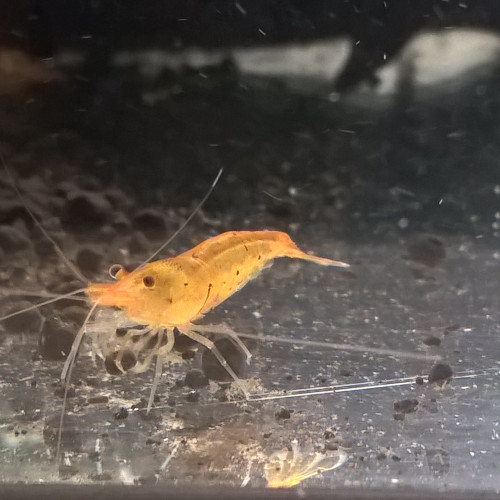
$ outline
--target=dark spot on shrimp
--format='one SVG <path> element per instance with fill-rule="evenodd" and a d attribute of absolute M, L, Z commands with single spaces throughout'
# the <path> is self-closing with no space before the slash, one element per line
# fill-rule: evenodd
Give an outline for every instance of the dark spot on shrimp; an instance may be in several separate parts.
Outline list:
<path fill-rule="evenodd" d="M 120 327 L 116 329 L 115 333 L 116 337 L 122 337 L 126 336 L 127 332 L 128 332 L 128 328 L 122 327 Z"/>
<path fill-rule="evenodd" d="M 237 276 L 241 273 L 240 272 L 238 269 L 236 272 L 236 276 Z"/>
<path fill-rule="evenodd" d="M 136 358 L 135 354 L 131 351 L 127 350 L 128 351 L 125 351 L 122 357 L 121 362 L 122 368 L 126 371 L 127 371 L 135 366 L 136 362 Z"/>
<path fill-rule="evenodd" d="M 135 354 L 130 349 L 123 352 L 120 362 L 119 359 L 120 352 L 115 352 L 110 354 L 105 358 L 104 365 L 107 372 L 112 375 L 118 375 L 122 373 L 118 365 L 119 362 L 122 368 L 125 372 L 129 370 L 134 367 L 137 362 Z"/>
<path fill-rule="evenodd" d="M 143 278 L 143 283 L 147 288 L 151 288 L 155 285 L 155 281 L 156 281 L 154 276 L 148 275 Z"/>

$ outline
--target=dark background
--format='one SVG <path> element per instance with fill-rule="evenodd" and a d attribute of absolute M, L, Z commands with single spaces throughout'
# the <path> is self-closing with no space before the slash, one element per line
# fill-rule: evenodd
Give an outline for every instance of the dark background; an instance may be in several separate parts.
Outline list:
<path fill-rule="evenodd" d="M 220 47 L 232 44 L 243 45 L 271 44 L 276 42 L 301 41 L 335 35 L 348 35 L 357 41 L 351 59 L 338 83 L 339 88 L 345 88 L 362 78 L 370 77 L 373 70 L 393 55 L 417 30 L 447 27 L 475 27 L 497 30 L 500 26 L 500 6 L 496 0 L 385 0 L 301 0 L 242 0 L 235 2 L 216 0 L 133 0 L 122 1 L 100 0 L 1 0 L 0 5 L 0 31 L 4 39 L 23 46 L 41 57 L 47 57 L 64 48 L 78 48 L 90 52 L 93 61 L 103 61 L 113 50 L 130 48 L 168 48 L 186 45 L 200 45 L 206 47 Z"/>

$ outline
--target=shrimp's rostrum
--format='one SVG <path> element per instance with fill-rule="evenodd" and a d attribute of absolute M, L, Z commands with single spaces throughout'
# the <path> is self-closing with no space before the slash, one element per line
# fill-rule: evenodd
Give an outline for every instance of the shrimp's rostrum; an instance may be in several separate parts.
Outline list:
<path fill-rule="evenodd" d="M 148 263 L 129 273 L 120 268 L 115 274 L 117 282 L 106 284 L 91 283 L 86 292 L 91 300 L 105 306 L 114 306 L 123 309 L 130 319 L 156 327 L 170 327 L 188 325 L 228 298 L 256 276 L 276 258 L 281 257 L 297 258 L 314 262 L 321 265 L 348 267 L 345 263 L 311 255 L 300 250 L 287 234 L 279 231 L 234 231 L 224 233 L 206 240 L 189 250 L 175 257 Z"/>

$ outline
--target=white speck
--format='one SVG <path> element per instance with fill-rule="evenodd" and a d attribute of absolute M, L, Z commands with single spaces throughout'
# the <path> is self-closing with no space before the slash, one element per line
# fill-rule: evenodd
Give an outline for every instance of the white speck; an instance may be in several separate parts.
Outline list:
<path fill-rule="evenodd" d="M 495 185 L 494 190 L 494 194 L 496 195 L 500 195 L 500 185 Z"/>
<path fill-rule="evenodd" d="M 262 314 L 258 311 L 253 311 L 252 314 L 256 319 L 258 319 L 262 318 Z"/>
<path fill-rule="evenodd" d="M 464 333 L 468 333 L 472 332 L 472 328 L 465 328 L 463 329 Z"/>
<path fill-rule="evenodd" d="M 340 93 L 338 92 L 332 92 L 328 94 L 328 97 L 327 97 L 330 102 L 337 102 L 340 98 Z"/>
<path fill-rule="evenodd" d="M 258 29 L 259 33 L 260 33 L 264 36 L 268 36 L 267 35 L 261 28 Z"/>
<path fill-rule="evenodd" d="M 398 226 L 400 229 L 404 229 L 408 228 L 409 224 L 409 220 L 406 218 L 401 218 L 398 222 Z"/>
<path fill-rule="evenodd" d="M 470 451 L 470 454 L 473 458 L 475 456 L 475 452 L 474 451 Z"/>
<path fill-rule="evenodd" d="M 247 15 L 247 12 L 239 2 L 234 2 L 235 7 L 237 8 L 242 15 Z"/>
<path fill-rule="evenodd" d="M 396 478 L 392 478 L 391 480 L 391 484 L 397 484 L 399 483 L 399 479 Z"/>

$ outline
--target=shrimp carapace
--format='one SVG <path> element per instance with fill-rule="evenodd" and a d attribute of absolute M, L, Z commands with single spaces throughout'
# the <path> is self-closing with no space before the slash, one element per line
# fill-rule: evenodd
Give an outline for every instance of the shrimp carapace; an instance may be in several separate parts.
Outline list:
<path fill-rule="evenodd" d="M 175 257 L 148 263 L 129 273 L 122 268 L 115 268 L 112 274 L 118 282 L 107 284 L 90 284 L 87 289 L 87 294 L 92 301 L 104 306 L 115 306 L 125 310 L 130 319 L 156 327 L 171 327 L 189 324 L 196 320 L 228 298 L 256 276 L 276 258 L 283 257 L 296 258 L 311 261 L 321 265 L 348 267 L 346 263 L 310 255 L 300 250 L 286 233 L 275 231 L 232 231 L 207 239 L 193 248 Z"/>

